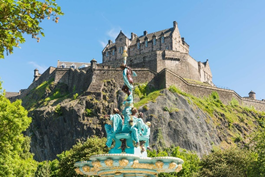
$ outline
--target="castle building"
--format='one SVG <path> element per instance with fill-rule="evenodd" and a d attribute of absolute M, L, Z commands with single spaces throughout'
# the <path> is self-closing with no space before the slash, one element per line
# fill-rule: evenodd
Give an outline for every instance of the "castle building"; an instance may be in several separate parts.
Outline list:
<path fill-rule="evenodd" d="M 131 33 L 130 39 L 121 31 L 116 38 L 114 43 L 110 40 L 102 52 L 103 63 L 98 64 L 94 58 L 89 62 L 77 62 L 57 61 L 57 67 L 50 67 L 41 75 L 37 69 L 34 70 L 34 78 L 32 83 L 27 89 L 23 89 L 18 92 L 6 92 L 6 96 L 12 101 L 17 99 L 21 99 L 29 94 L 31 90 L 43 83 L 52 79 L 55 83 L 62 83 L 67 86 L 67 90 L 70 94 L 74 90 L 78 93 L 86 95 L 94 94 L 99 99 L 103 98 L 102 90 L 105 81 L 114 79 L 117 84 L 121 86 L 125 83 L 120 76 L 121 71 L 120 66 L 123 62 L 123 54 L 125 47 L 128 49 L 127 65 L 131 67 L 140 77 L 134 77 L 135 83 L 146 83 L 150 86 L 157 89 L 163 89 L 174 85 L 183 91 L 198 97 L 207 97 L 214 91 L 218 93 L 221 101 L 225 104 L 229 104 L 232 99 L 236 99 L 241 104 L 245 106 L 252 106 L 259 110 L 265 111 L 265 99 L 257 100 L 255 92 L 251 91 L 248 97 L 242 97 L 235 91 L 216 87 L 212 82 L 212 75 L 208 59 L 204 62 L 197 61 L 189 55 L 189 46 L 180 35 L 177 23 L 174 20 L 172 28 L 167 29 L 148 34 L 145 30 L 142 36 Z"/>
<path fill-rule="evenodd" d="M 180 34 L 176 20 L 173 23 L 173 27 L 168 29 L 163 30 L 148 34 L 147 31 L 143 31 L 143 35 L 139 36 L 131 32 L 131 36 L 130 40 L 121 30 L 116 38 L 114 44 L 110 39 L 102 52 L 103 61 L 103 65 L 110 65 L 114 67 L 118 67 L 122 62 L 122 56 L 125 45 L 128 49 L 128 58 L 127 63 L 130 67 L 135 68 L 148 68 L 154 72 L 158 73 L 165 68 L 167 68 L 184 78 L 195 80 L 208 83 L 213 85 L 212 80 L 212 75 L 208 60 L 208 59 L 204 62 L 199 62 L 197 61 L 189 55 L 189 45 L 185 42 L 184 38 L 180 36 Z"/>

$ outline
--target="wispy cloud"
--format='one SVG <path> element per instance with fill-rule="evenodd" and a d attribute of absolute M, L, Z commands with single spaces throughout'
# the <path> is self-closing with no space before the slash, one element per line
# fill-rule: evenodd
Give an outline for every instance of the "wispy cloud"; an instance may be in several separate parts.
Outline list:
<path fill-rule="evenodd" d="M 42 73 L 49 67 L 47 67 L 43 65 L 42 66 L 38 64 L 35 62 L 31 62 L 33 61 L 29 62 L 27 62 L 39 70 L 40 73 Z"/>
<path fill-rule="evenodd" d="M 113 40 L 117 37 L 121 29 L 120 27 L 116 27 L 114 28 L 110 28 L 112 29 L 108 30 L 106 34 L 109 36 L 107 37 L 109 37 Z"/>
<path fill-rule="evenodd" d="M 99 42 L 103 48 L 107 45 L 107 43 L 99 40 Z"/>

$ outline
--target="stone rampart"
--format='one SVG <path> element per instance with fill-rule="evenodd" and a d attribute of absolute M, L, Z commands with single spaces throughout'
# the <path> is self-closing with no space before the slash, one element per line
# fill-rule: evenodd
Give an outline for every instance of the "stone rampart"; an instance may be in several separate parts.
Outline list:
<path fill-rule="evenodd" d="M 229 104 L 229 103 L 233 98 L 237 100 L 241 105 L 250 107 L 252 106 L 261 111 L 265 111 L 265 102 L 263 101 L 255 100 L 244 98 L 243 98 L 233 90 L 223 89 L 211 86 L 207 86 L 194 84 L 188 82 L 180 76 L 169 70 L 165 68 L 165 69 L 160 72 L 159 75 L 164 75 L 165 77 L 165 86 L 168 87 L 172 85 L 176 86 L 181 90 L 185 92 L 193 95 L 197 97 L 205 97 L 209 96 L 212 92 L 216 91 L 219 95 L 221 101 L 225 104 Z M 163 78 L 159 78 L 158 81 L 162 79 Z"/>
<path fill-rule="evenodd" d="M 41 75 L 36 81 L 32 82 L 30 86 L 22 92 L 21 93 L 18 98 L 19 99 L 20 99 L 26 96 L 31 90 L 35 88 L 39 85 L 45 81 L 47 81 L 55 77 L 55 72 L 53 72 L 57 69 L 53 67 L 50 67 L 42 74 Z"/>

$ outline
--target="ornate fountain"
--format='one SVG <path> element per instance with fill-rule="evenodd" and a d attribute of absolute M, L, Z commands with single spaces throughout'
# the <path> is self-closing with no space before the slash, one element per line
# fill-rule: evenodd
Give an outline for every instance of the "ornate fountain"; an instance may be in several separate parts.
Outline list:
<path fill-rule="evenodd" d="M 126 65 L 127 56 L 127 50 L 124 46 L 123 58 L 124 56 L 124 62 L 121 66 L 123 73 L 124 86 L 122 87 L 122 91 L 126 93 L 128 97 L 123 103 L 124 107 L 123 111 L 121 113 L 116 107 L 113 111 L 114 114 L 108 116 L 108 120 L 105 125 L 105 129 L 107 134 L 107 140 L 106 144 L 109 148 L 109 154 L 92 155 L 88 161 L 75 162 L 76 171 L 78 174 L 89 175 L 87 176 L 94 175 L 107 177 L 125 177 L 129 176 L 146 177 L 151 177 L 156 176 L 161 172 L 178 172 L 182 169 L 183 159 L 172 157 L 152 157 L 154 158 L 147 157 L 147 149 L 150 149 L 149 145 L 149 141 L 151 122 L 144 123 L 142 119 L 144 114 L 140 113 L 137 115 L 137 109 L 133 107 L 133 81 L 132 77 L 137 75 L 131 68 Z"/>

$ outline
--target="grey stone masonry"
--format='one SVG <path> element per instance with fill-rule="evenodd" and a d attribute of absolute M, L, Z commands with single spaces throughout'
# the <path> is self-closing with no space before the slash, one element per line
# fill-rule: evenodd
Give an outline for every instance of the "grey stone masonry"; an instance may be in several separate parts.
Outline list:
<path fill-rule="evenodd" d="M 212 80 L 212 75 L 209 64 L 208 59 L 204 62 L 198 62 L 189 55 L 189 46 L 186 42 L 184 38 L 180 36 L 178 25 L 176 21 L 173 22 L 173 27 L 163 30 L 152 33 L 148 33 L 147 31 L 143 31 L 143 35 L 138 36 L 132 32 L 130 40 L 121 30 L 113 43 L 110 39 L 102 52 L 102 60 L 104 65 L 109 65 L 113 67 L 119 67 L 122 59 L 122 54 L 125 47 L 129 48 L 128 49 L 128 64 L 132 67 L 148 68 L 153 71 L 158 72 L 165 68 L 167 68 L 182 76 L 182 77 L 209 83 L 209 84 L 213 85 Z"/>

